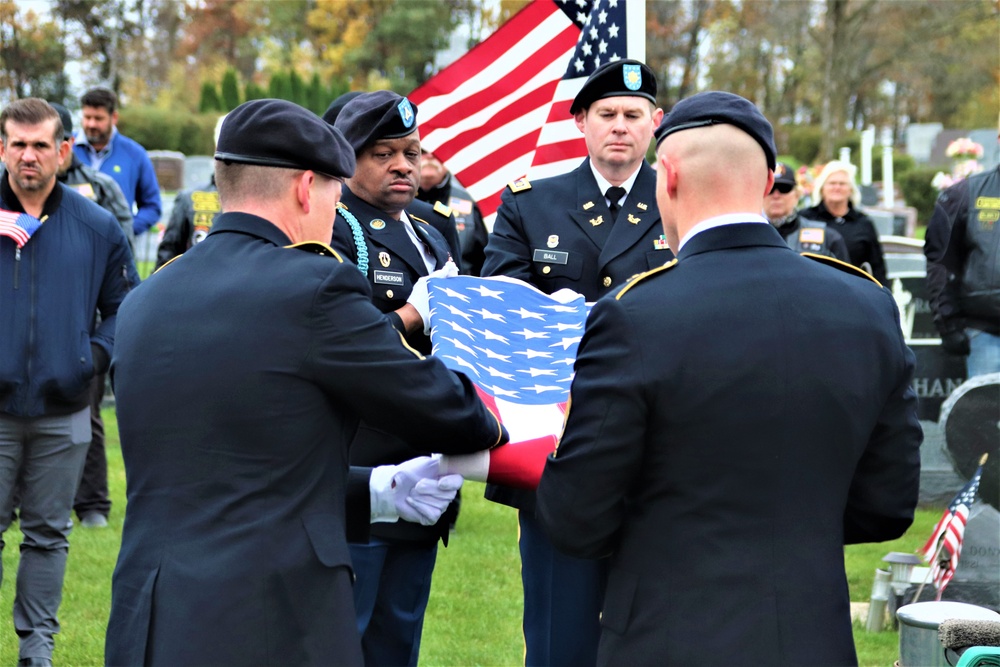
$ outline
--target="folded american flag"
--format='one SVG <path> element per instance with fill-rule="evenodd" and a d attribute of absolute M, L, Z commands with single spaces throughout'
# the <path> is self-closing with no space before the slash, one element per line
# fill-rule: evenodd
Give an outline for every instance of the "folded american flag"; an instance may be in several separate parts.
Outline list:
<path fill-rule="evenodd" d="M 581 295 L 564 303 L 521 281 L 503 277 L 485 278 L 459 276 L 429 281 L 430 322 L 433 354 L 454 370 L 464 373 L 474 382 L 484 403 L 498 416 L 509 432 L 510 446 L 528 443 L 552 450 L 563 426 L 577 349 L 583 334 L 589 306 Z M 539 474 L 543 459 L 534 462 Z"/>
<path fill-rule="evenodd" d="M 19 248 L 23 247 L 35 232 L 41 226 L 42 222 L 38 219 L 25 213 L 21 213 L 10 211 L 0 209 L 0 236 L 7 236 L 13 239 Z"/>

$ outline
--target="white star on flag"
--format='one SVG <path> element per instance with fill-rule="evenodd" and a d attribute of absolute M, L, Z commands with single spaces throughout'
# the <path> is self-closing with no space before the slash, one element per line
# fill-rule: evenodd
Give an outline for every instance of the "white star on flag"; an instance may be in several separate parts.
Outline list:
<path fill-rule="evenodd" d="M 427 283 L 432 311 L 430 324 L 434 353 L 454 370 L 466 373 L 477 386 L 481 397 L 505 425 L 514 443 L 560 434 L 573 373 L 573 364 L 581 336 L 567 337 L 553 344 L 551 331 L 583 331 L 589 307 L 581 296 L 567 303 L 561 303 L 526 283 L 508 278 L 482 278 L 459 276 L 445 279 L 432 279 Z M 498 319 L 495 315 L 497 301 L 502 301 L 503 310 L 520 316 Z M 466 327 L 457 328 L 454 319 L 465 320 L 471 316 Z M 455 335 L 456 330 L 474 337 L 469 341 Z M 538 383 L 535 378 L 544 377 L 547 384 Z M 466 372 L 473 368 L 478 370 L 473 375 Z M 454 313 L 453 308 L 465 314 Z"/>

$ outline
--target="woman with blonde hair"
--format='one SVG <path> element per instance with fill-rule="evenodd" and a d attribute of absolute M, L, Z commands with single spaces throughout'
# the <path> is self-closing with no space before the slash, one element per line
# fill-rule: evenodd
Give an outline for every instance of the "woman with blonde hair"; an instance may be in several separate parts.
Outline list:
<path fill-rule="evenodd" d="M 860 202 L 860 193 L 855 181 L 856 169 L 851 163 L 840 161 L 832 161 L 826 164 L 815 181 L 812 193 L 813 206 L 800 212 L 803 217 L 825 222 L 842 235 L 847 245 L 851 263 L 867 271 L 884 284 L 887 280 L 884 257 L 873 220 L 856 209 Z"/>

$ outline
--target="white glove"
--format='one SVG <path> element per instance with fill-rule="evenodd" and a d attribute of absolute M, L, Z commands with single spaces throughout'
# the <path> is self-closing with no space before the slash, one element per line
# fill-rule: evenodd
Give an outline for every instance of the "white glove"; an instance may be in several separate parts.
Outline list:
<path fill-rule="evenodd" d="M 379 466 L 373 470 L 370 480 L 371 522 L 396 522 L 399 518 L 427 526 L 435 524 L 454 498 L 463 481 L 460 475 L 441 475 L 439 465 L 440 455 L 418 457 L 396 465 Z"/>
<path fill-rule="evenodd" d="M 412 291 L 407 299 L 407 303 L 413 306 L 417 311 L 422 319 L 424 328 L 424 334 L 427 335 L 430 329 L 429 322 L 430 318 L 429 313 L 429 296 L 428 292 L 427 281 L 432 278 L 446 278 L 458 276 L 458 269 L 454 262 L 449 260 L 443 267 L 431 272 L 426 276 L 420 277 L 414 284 Z"/>

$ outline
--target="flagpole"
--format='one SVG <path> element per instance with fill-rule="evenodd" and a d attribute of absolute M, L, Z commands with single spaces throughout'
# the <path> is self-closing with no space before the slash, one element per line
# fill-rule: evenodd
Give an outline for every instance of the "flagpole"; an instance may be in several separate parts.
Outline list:
<path fill-rule="evenodd" d="M 915 602 L 919 600 L 920 595 L 932 573 L 934 565 L 938 560 L 940 554 L 945 544 L 945 537 L 950 526 L 956 515 L 952 513 L 948 521 L 943 528 L 939 540 L 938 546 L 933 556 L 929 561 L 932 564 L 928 571 L 927 575 L 918 588 L 913 599 Z M 981 458 L 978 465 L 980 469 L 985 463 L 988 458 L 988 453 L 984 453 Z M 934 600 L 939 601 L 943 591 L 938 591 Z"/>

